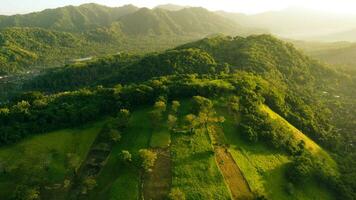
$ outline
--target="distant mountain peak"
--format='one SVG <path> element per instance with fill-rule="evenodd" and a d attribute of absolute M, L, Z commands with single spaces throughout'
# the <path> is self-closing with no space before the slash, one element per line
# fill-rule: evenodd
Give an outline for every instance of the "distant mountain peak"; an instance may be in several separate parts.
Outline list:
<path fill-rule="evenodd" d="M 185 8 L 189 8 L 192 6 L 185 6 L 173 4 L 162 4 L 164 5 L 159 5 L 154 8 L 156 8 L 172 11 L 176 11 L 181 10 Z"/>

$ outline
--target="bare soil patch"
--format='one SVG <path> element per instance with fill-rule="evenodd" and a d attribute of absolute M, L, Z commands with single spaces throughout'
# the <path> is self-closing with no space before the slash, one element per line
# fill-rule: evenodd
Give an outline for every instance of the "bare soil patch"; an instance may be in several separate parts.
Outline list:
<path fill-rule="evenodd" d="M 163 200 L 167 199 L 168 194 L 169 194 L 172 182 L 172 173 L 171 169 L 172 165 L 170 151 L 168 147 L 164 149 L 156 149 L 155 151 L 157 154 L 157 159 L 155 164 L 151 172 L 144 175 L 143 186 L 143 196 L 145 200 Z"/>
<path fill-rule="evenodd" d="M 233 199 L 238 200 L 246 200 L 253 199 L 253 195 L 243 175 L 238 166 L 235 162 L 233 158 L 226 148 L 215 146 L 215 148 L 216 160 L 221 171 L 227 184 L 228 184 Z"/>

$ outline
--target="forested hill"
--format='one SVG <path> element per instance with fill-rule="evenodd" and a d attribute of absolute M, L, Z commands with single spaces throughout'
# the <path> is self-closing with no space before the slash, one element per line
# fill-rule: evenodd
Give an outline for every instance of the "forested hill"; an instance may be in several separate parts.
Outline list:
<path fill-rule="evenodd" d="M 168 34 L 172 35 L 189 34 L 208 34 L 217 33 L 240 34 L 246 34 L 249 32 L 253 32 L 253 29 L 250 29 L 240 26 L 234 22 L 219 16 L 203 8 L 187 8 L 176 11 L 170 11 L 163 9 L 159 9 L 159 8 L 151 10 L 146 8 L 142 8 L 136 12 L 124 16 L 118 20 L 124 32 L 128 34 L 140 35 L 155 34 Z"/>
<path fill-rule="evenodd" d="M 74 86 L 78 87 L 96 84 L 100 84 L 120 82 L 123 83 L 144 81 L 157 76 L 187 73 L 211 73 L 223 71 L 231 71 L 240 70 L 252 72 L 261 75 L 268 79 L 275 80 L 278 87 L 283 88 L 287 86 L 302 87 L 304 91 L 309 88 L 318 88 L 323 89 L 323 83 L 327 84 L 335 81 L 343 75 L 306 56 L 294 48 L 292 44 L 286 43 L 269 35 L 257 35 L 259 36 L 240 37 L 216 36 L 183 45 L 171 50 L 166 51 L 162 53 L 157 53 L 145 56 L 141 61 L 130 63 L 128 67 L 123 68 L 119 66 L 116 60 L 117 56 L 95 60 L 85 63 L 80 63 L 69 65 L 67 67 L 50 72 L 33 80 L 29 85 L 34 88 L 49 91 L 56 91 L 67 90 Z M 79 77 L 83 76 L 83 73 L 90 74 L 90 79 L 86 79 L 82 81 Z M 194 64 L 189 64 L 192 60 Z M 107 67 L 105 71 L 103 66 Z M 101 73 L 98 74 L 99 68 Z"/>
<path fill-rule="evenodd" d="M 220 33 L 238 35 L 245 35 L 259 31 L 243 27 L 223 17 L 202 8 L 187 8 L 177 11 L 171 11 L 160 9 L 137 8 L 133 6 L 128 6 L 113 8 L 92 4 L 85 4 L 78 7 L 71 6 L 23 15 L 5 16 L 0 16 L 0 69 L 0 73 L 8 73 L 31 69 L 33 66 L 50 67 L 61 65 L 73 59 L 85 57 L 91 57 L 110 53 L 125 52 L 143 53 L 162 50 L 210 35 Z"/>
<path fill-rule="evenodd" d="M 150 30 L 154 33 L 158 34 L 169 33 L 173 34 L 192 33 L 204 34 L 219 33 L 237 33 L 243 31 L 242 29 L 247 29 L 228 19 L 220 16 L 203 8 L 186 8 L 181 10 L 173 11 L 157 8 L 153 9 L 143 8 L 138 8 L 132 5 L 128 5 L 121 7 L 108 7 L 96 4 L 84 4 L 80 6 L 68 6 L 55 9 L 50 9 L 39 12 L 22 15 L 6 16 L 0 16 L 0 29 L 12 27 L 35 27 L 59 31 L 74 32 L 83 32 L 94 29 L 104 27 L 109 27 L 114 23 L 120 24 L 121 28 L 129 34 L 146 34 Z"/>
<path fill-rule="evenodd" d="M 132 5 L 129 5 L 121 7 L 108 7 L 96 4 L 84 4 L 80 6 L 69 6 L 53 9 L 49 9 L 39 12 L 21 15 L 5 16 L 0 16 L 0 28 L 17 27 L 37 27 L 61 31 L 78 32 L 82 32 L 87 30 L 104 26 L 110 26 L 113 22 L 117 20 L 122 16 L 132 13 L 140 9 Z"/>
<path fill-rule="evenodd" d="M 294 47 L 291 43 L 287 43 L 270 35 L 257 35 L 255 36 L 250 36 L 245 38 L 241 37 L 229 37 L 221 36 L 208 38 L 177 47 L 177 49 L 196 48 L 206 51 L 211 55 L 219 62 L 225 62 L 237 69 L 253 72 L 265 76 L 266 78 L 280 80 L 287 83 L 295 85 L 308 85 L 313 84 L 313 86 L 321 85 L 322 77 L 326 77 L 331 78 L 337 76 L 337 73 L 305 55 Z"/>
<path fill-rule="evenodd" d="M 107 86 L 112 86 L 118 83 L 124 84 L 139 83 L 161 76 L 191 74 L 208 75 L 224 73 L 232 73 L 236 71 L 247 71 L 263 77 L 268 80 L 279 90 L 280 100 L 271 102 L 272 107 L 289 120 L 294 121 L 302 116 L 308 116 L 314 120 L 313 124 L 302 120 L 299 128 L 310 133 L 313 138 L 330 143 L 336 139 L 332 135 L 328 134 L 327 121 L 328 112 L 309 113 L 306 109 L 306 102 L 313 104 L 318 108 L 321 103 L 320 95 L 325 91 L 342 94 L 350 98 L 355 91 L 352 87 L 353 81 L 345 75 L 337 72 L 309 58 L 297 50 L 290 44 L 279 40 L 269 35 L 258 35 L 260 36 L 238 37 L 234 38 L 221 36 L 214 37 L 187 44 L 165 52 L 148 55 L 141 58 L 123 54 L 101 59 L 90 61 L 86 63 L 77 63 L 48 73 L 38 77 L 26 84 L 26 88 L 30 90 L 39 90 L 48 92 L 72 90 L 90 86 L 102 85 Z M 280 110 L 280 104 L 284 104 L 285 101 L 302 106 Z M 324 125 L 317 122 L 318 118 L 325 118 Z M 296 99 L 295 94 L 304 97 Z M 340 83 L 335 86 L 335 82 Z M 293 114 L 289 113 L 293 109 Z M 298 115 L 294 115 L 301 111 Z"/>
<path fill-rule="evenodd" d="M 354 147 L 350 146 L 355 140 L 354 133 L 354 108 L 355 89 L 347 76 L 332 70 L 309 58 L 289 44 L 267 35 L 245 37 L 232 37 L 218 36 L 205 39 L 162 52 L 143 55 L 118 54 L 85 62 L 78 62 L 40 76 L 28 84 L 29 88 L 38 91 L 23 94 L 15 98 L 0 109 L 0 124 L 4 127 L 0 133 L 0 146 L 15 143 L 31 135 L 73 126 L 100 119 L 113 114 L 121 108 L 138 109 L 142 106 L 154 103 L 155 99 L 183 99 L 199 95 L 221 100 L 232 95 L 239 95 L 230 103 L 235 110 L 240 110 L 243 115 L 237 115 L 240 125 L 238 131 L 250 142 L 267 141 L 273 148 L 285 148 L 300 162 L 310 167 L 306 168 L 295 165 L 297 169 L 287 171 L 302 173 L 304 178 L 317 178 L 318 182 L 327 185 L 332 191 L 336 190 L 342 199 L 352 199 L 355 179 L 354 159 L 356 155 L 350 152 Z M 289 126 L 300 134 L 305 134 L 322 147 L 330 151 L 340 167 L 340 175 L 334 164 L 325 164 L 325 158 L 313 164 L 314 157 L 304 158 L 298 149 L 309 149 L 307 144 L 298 140 L 292 140 L 280 126 L 270 125 L 268 115 L 282 120 L 282 127 Z M 45 90 L 53 94 L 46 95 L 37 90 Z M 261 105 L 264 110 L 261 114 Z M 130 145 L 136 142 L 135 138 Z"/>

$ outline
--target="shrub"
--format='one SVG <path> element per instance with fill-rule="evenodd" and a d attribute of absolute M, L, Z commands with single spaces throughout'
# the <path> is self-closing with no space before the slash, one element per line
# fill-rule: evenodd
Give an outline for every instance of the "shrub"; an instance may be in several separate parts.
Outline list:
<path fill-rule="evenodd" d="M 141 161 L 141 167 L 147 172 L 151 172 L 157 158 L 157 153 L 154 152 L 150 150 L 145 149 L 141 149 L 140 151 L 139 149 L 139 153 Z"/>
<path fill-rule="evenodd" d="M 304 182 L 313 175 L 314 171 L 314 163 L 313 163 L 311 155 L 306 152 L 305 152 L 300 155 L 296 156 L 293 158 L 293 162 L 290 168 L 287 173 L 289 180 L 293 182 L 291 183 L 300 183 Z"/>
<path fill-rule="evenodd" d="M 32 188 L 28 186 L 24 185 L 20 185 L 18 186 L 17 186 L 11 199 L 14 200 L 39 200 L 40 198 L 40 193 L 37 188 Z"/>
<path fill-rule="evenodd" d="M 118 128 L 123 129 L 121 128 L 126 128 L 128 126 L 130 118 L 130 114 L 129 110 L 125 109 L 121 109 L 118 114 L 117 117 Z"/>
<path fill-rule="evenodd" d="M 177 113 L 180 106 L 180 102 L 178 101 L 172 101 L 172 106 L 171 110 L 172 108 L 172 113 L 175 114 Z"/>
<path fill-rule="evenodd" d="M 185 197 L 185 195 L 180 189 L 176 188 L 172 188 L 168 196 L 169 199 L 172 200 L 183 200 L 187 199 Z"/>
<path fill-rule="evenodd" d="M 132 161 L 132 156 L 130 152 L 126 150 L 122 150 L 120 154 L 119 155 L 120 160 L 123 162 L 127 163 Z"/>

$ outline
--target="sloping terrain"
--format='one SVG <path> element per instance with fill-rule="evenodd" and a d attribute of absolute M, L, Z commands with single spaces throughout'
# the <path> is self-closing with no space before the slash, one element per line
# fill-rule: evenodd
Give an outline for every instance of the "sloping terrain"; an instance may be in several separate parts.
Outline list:
<path fill-rule="evenodd" d="M 245 198 L 244 194 L 236 191 L 243 191 L 248 197 L 275 199 L 334 199 L 336 195 L 348 200 L 352 195 L 352 176 L 347 177 L 352 171 L 352 161 L 339 157 L 345 139 L 332 119 L 329 104 L 321 96 L 322 91 L 336 91 L 340 88 L 345 88 L 344 81 L 348 81 L 348 76 L 335 71 L 309 58 L 289 44 L 267 35 L 244 37 L 217 36 L 184 45 L 172 50 L 146 55 L 129 55 L 123 54 L 97 59 L 83 63 L 76 63 L 63 70 L 44 75 L 37 80 L 38 86 L 43 88 L 46 83 L 54 82 L 45 93 L 37 92 L 25 93 L 2 106 L 0 110 L 0 146 L 11 145 L 27 139 L 33 135 L 75 126 L 99 120 L 106 116 L 115 117 L 111 127 L 126 127 L 110 133 L 110 138 L 118 141 L 110 148 L 106 148 L 105 159 L 91 163 L 92 150 L 88 155 L 89 163 L 100 167 L 93 176 L 85 177 L 78 184 L 81 189 L 81 198 L 92 199 L 137 199 L 143 196 L 152 197 L 152 188 L 164 187 L 158 198 L 166 195 L 189 199 L 218 199 Z M 33 182 L 25 180 L 18 189 L 9 192 L 15 195 L 37 192 L 41 197 L 47 194 L 35 189 L 46 187 L 46 182 Z M 170 153 L 171 166 L 164 170 L 161 157 L 156 153 L 163 149 Z M 150 177 L 165 177 L 158 182 L 151 181 Z M 337 86 L 330 85 L 334 81 L 339 82 Z M 126 113 L 127 118 L 119 114 Z M 325 149 L 334 152 L 329 154 Z"/>
<path fill-rule="evenodd" d="M 336 168 L 336 164 L 327 152 L 324 150 L 317 144 L 307 136 L 300 131 L 279 115 L 273 111 L 267 106 L 263 105 L 261 109 L 264 112 L 268 114 L 268 116 L 277 121 L 283 126 L 287 128 L 291 133 L 293 133 L 295 139 L 304 141 L 305 145 L 305 148 L 313 154 L 320 157 L 323 160 L 329 165 Z"/>
<path fill-rule="evenodd" d="M 254 144 L 248 143 L 244 137 L 244 133 L 240 132 L 236 127 L 237 122 L 235 117 L 224 109 L 218 112 L 223 115 L 227 121 L 224 122 L 221 131 L 224 133 L 219 137 L 225 137 L 223 140 L 228 142 L 229 146 L 229 151 L 238 165 L 253 192 L 264 196 L 270 199 L 335 199 L 334 194 L 328 190 L 325 186 L 319 184 L 317 180 L 309 180 L 305 182 L 303 186 L 291 184 L 286 175 L 286 171 L 289 171 L 288 167 L 292 161 L 292 157 L 282 151 L 275 150 L 265 143 L 261 142 Z M 306 146 L 314 146 L 307 149 L 313 153 L 314 149 L 319 149 L 321 148 L 304 135 L 298 130 L 289 129 L 290 133 L 299 135 L 298 136 L 306 139 L 310 144 Z M 325 151 L 321 150 L 323 152 L 314 155 L 322 160 L 326 157 L 328 164 L 334 165 L 334 162 Z M 280 126 L 292 126 L 279 117 Z M 269 112 L 274 112 L 269 109 Z"/>
<path fill-rule="evenodd" d="M 221 11 L 217 13 L 223 16 L 240 23 L 240 24 L 267 30 L 271 33 L 285 38 L 306 40 L 313 41 L 321 41 L 319 40 L 330 41 L 354 40 L 356 39 L 350 30 L 356 28 L 355 15 L 343 13 L 337 14 L 331 14 L 327 12 L 319 11 L 311 9 L 299 7 L 290 7 L 280 10 L 270 11 L 254 14 L 232 13 Z"/>
<path fill-rule="evenodd" d="M 202 8 L 188 8 L 177 11 L 171 11 L 160 9 L 137 8 L 131 5 L 115 8 L 107 7 L 95 4 L 85 4 L 77 7 L 71 6 L 22 15 L 6 16 L 0 16 L 0 70 L 0 74 L 19 72 L 25 70 L 30 70 L 34 67 L 47 68 L 61 66 L 70 62 L 75 59 L 91 57 L 108 54 L 115 54 L 119 52 L 127 52 L 144 53 L 163 50 L 209 35 L 217 33 L 246 35 L 255 32 L 255 30 L 243 27 L 232 21 Z"/>
<path fill-rule="evenodd" d="M 84 4 L 80 6 L 69 6 L 53 9 L 47 9 L 43 11 L 23 15 L 5 16 L 0 16 L 0 28 L 2 29 L 12 27 L 36 27 L 54 30 L 72 32 L 81 32 L 99 27 L 108 26 L 112 23 L 120 18 L 120 17 L 138 10 L 135 6 L 129 5 L 121 7 L 109 7 L 96 4 Z"/>
<path fill-rule="evenodd" d="M 157 159 L 155 165 L 152 170 L 152 172 L 148 174 L 144 177 L 143 188 L 143 195 L 144 199 L 153 199 L 162 200 L 166 199 L 170 191 L 171 186 L 172 182 L 172 164 L 171 157 L 169 149 L 164 149 L 162 150 L 156 150 L 157 154 Z"/>
<path fill-rule="evenodd" d="M 351 44 L 348 46 L 335 49 L 333 49 L 327 50 L 329 49 L 313 52 L 311 53 L 311 57 L 312 56 L 323 61 L 332 65 L 343 67 L 346 67 L 354 70 L 356 65 L 356 60 L 355 56 L 356 52 L 356 46 L 355 44 Z"/>
<path fill-rule="evenodd" d="M 98 123 L 89 124 L 79 128 L 61 130 L 48 133 L 41 135 L 35 136 L 15 145 L 0 148 L 0 158 L 2 172 L 0 176 L 0 199 L 11 197 L 13 190 L 21 183 L 27 181 L 26 179 L 31 179 L 35 182 L 42 181 L 46 182 L 46 187 L 41 189 L 41 193 L 46 197 L 51 197 L 46 195 L 55 195 L 61 198 L 66 188 L 66 182 L 80 166 L 81 162 L 84 160 L 91 145 L 102 126 L 103 122 L 96 122 Z"/>
<path fill-rule="evenodd" d="M 250 189 L 248 184 L 245 179 L 241 171 L 231 155 L 227 150 L 227 149 L 217 147 L 215 150 L 216 154 L 216 159 L 219 167 L 229 188 L 232 195 L 232 199 L 242 200 L 253 199 L 253 196 Z"/>
<path fill-rule="evenodd" d="M 229 199 L 231 194 L 234 199 L 247 199 L 241 194 L 248 193 L 250 187 L 254 193 L 258 192 L 272 199 L 300 199 L 301 195 L 305 199 L 312 199 L 316 197 L 322 197 L 326 199 L 333 199 L 329 191 L 322 186 L 318 186 L 312 179 L 307 184 L 308 190 L 300 186 L 293 189 L 293 193 L 286 193 L 283 185 L 289 184 L 284 175 L 291 160 L 283 151 L 279 152 L 268 148 L 263 144 L 250 144 L 245 140 L 241 139 L 235 127 L 232 115 L 225 111 L 224 116 L 226 120 L 223 124 L 220 135 L 226 138 L 230 147 L 228 151 L 218 146 L 214 149 L 211 139 L 203 128 L 196 128 L 193 134 L 188 131 L 172 132 L 171 154 L 169 148 L 159 153 L 158 158 L 151 173 L 147 174 L 141 179 L 141 172 L 135 163 L 139 149 L 149 148 L 153 130 L 158 131 L 164 131 L 165 127 L 152 129 L 150 115 L 152 109 L 141 108 L 132 113 L 131 121 L 128 129 L 122 132 L 122 140 L 115 145 L 106 164 L 97 176 L 96 186 L 93 191 L 89 192 L 89 196 L 84 198 L 97 199 L 135 199 L 142 195 L 156 199 L 165 199 L 171 187 L 177 188 L 184 193 L 187 199 L 204 199 L 208 198 Z M 193 107 L 192 101 L 183 100 L 178 112 L 178 120 L 180 124 L 184 124 L 184 118 Z M 118 160 L 121 150 L 128 150 L 133 156 L 133 163 L 122 163 Z M 306 144 L 310 143 L 316 150 L 321 148 L 309 139 Z M 87 151 L 94 140 L 95 134 L 86 147 Z M 64 138 L 64 132 L 58 132 L 58 137 Z M 290 131 L 303 137 L 300 132 L 295 132 L 291 127 Z M 282 119 L 278 119 L 282 126 L 286 125 Z M 326 152 L 315 156 L 327 156 Z M 42 137 L 40 142 L 47 143 Z M 217 138 L 217 142 L 226 140 Z M 9 155 L 7 151 L 3 151 L 4 155 Z M 63 177 L 59 177 L 58 181 L 63 181 Z M 86 138 L 88 132 L 85 128 L 85 133 Z M 52 133 L 44 136 L 51 137 Z M 169 159 L 170 155 L 172 160 L 171 164 Z M 181 130 L 187 129 L 182 126 Z M 84 152 L 82 159 L 86 156 Z M 166 123 L 164 118 L 162 123 Z M 268 110 L 271 114 L 273 111 Z"/>

